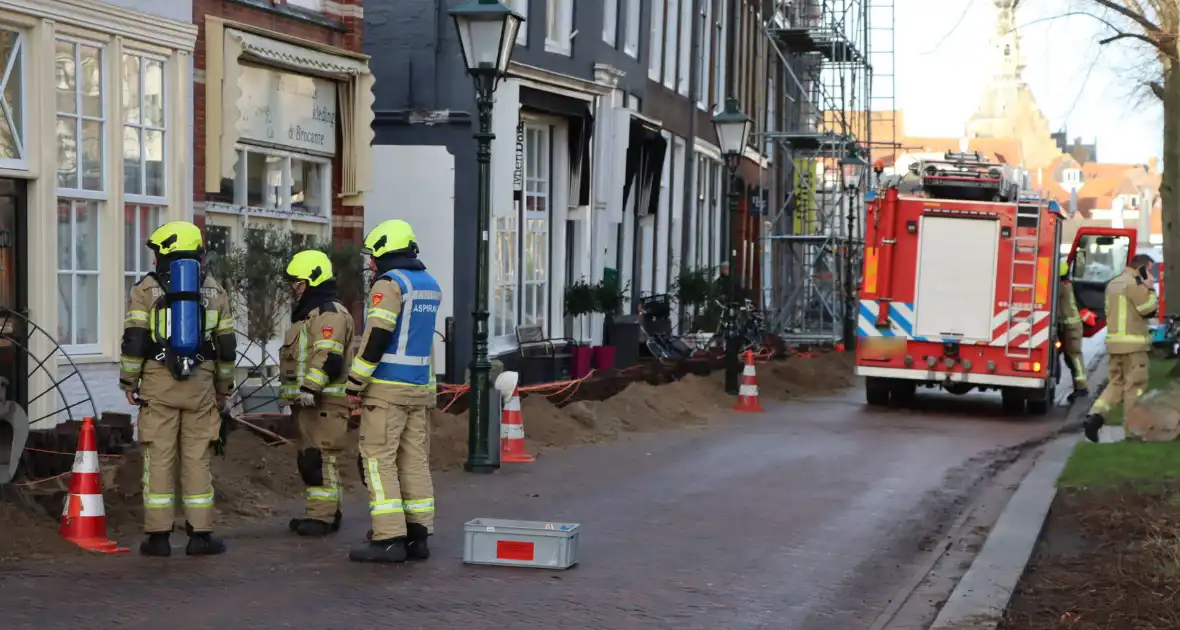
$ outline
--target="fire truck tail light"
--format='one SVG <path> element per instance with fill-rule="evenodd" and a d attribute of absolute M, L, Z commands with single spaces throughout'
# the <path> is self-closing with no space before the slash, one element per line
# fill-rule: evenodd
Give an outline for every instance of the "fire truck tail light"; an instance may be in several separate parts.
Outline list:
<path fill-rule="evenodd" d="M 904 358 L 903 362 L 906 367 L 908 367 L 912 366 L 914 361 L 912 355 L 906 355 Z"/>
<path fill-rule="evenodd" d="M 1042 367 L 1040 362 L 1014 362 L 1013 369 L 1017 371 L 1034 372 L 1040 373 Z"/>
<path fill-rule="evenodd" d="M 965 359 L 962 363 L 964 369 L 968 371 L 972 369 L 972 363 L 969 359 Z"/>
<path fill-rule="evenodd" d="M 944 367 L 949 370 L 954 367 L 955 361 L 953 358 L 948 357 L 944 359 Z"/>
<path fill-rule="evenodd" d="M 997 366 L 996 365 L 995 361 L 993 361 L 989 360 L 986 365 L 987 369 L 990 373 L 995 371 Z"/>
<path fill-rule="evenodd" d="M 937 363 L 937 357 L 932 356 L 928 356 L 927 359 L 928 366 L 931 368 L 935 367 Z"/>

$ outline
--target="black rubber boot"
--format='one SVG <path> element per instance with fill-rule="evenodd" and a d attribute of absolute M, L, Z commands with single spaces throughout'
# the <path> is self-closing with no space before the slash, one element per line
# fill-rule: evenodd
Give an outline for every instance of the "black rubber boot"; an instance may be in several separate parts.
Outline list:
<path fill-rule="evenodd" d="M 210 532 L 195 532 L 190 534 L 189 541 L 186 547 L 186 554 L 190 556 L 220 555 L 226 551 L 226 546 L 224 541 L 213 537 Z"/>
<path fill-rule="evenodd" d="M 406 541 L 404 537 L 399 537 L 386 540 L 374 540 L 352 550 L 349 555 L 350 560 L 358 562 L 391 563 L 402 563 L 406 561 L 407 557 Z"/>
<path fill-rule="evenodd" d="M 301 536 L 308 537 L 327 537 L 333 530 L 332 525 L 326 522 L 313 519 L 306 519 L 298 527 L 296 533 Z"/>
<path fill-rule="evenodd" d="M 374 533 L 372 529 L 371 529 L 366 532 L 366 539 L 367 541 L 371 541 L 373 537 Z"/>
<path fill-rule="evenodd" d="M 430 535 L 426 527 L 420 524 L 412 523 L 407 523 L 407 531 L 408 529 L 406 544 L 407 557 L 411 560 L 424 560 L 428 559 L 430 555 L 427 540 Z"/>
<path fill-rule="evenodd" d="M 139 550 L 141 555 L 156 557 L 171 557 L 170 532 L 156 532 L 154 533 L 149 533 L 147 537 L 141 544 Z"/>
<path fill-rule="evenodd" d="M 292 518 L 289 522 L 289 529 L 293 532 L 298 533 L 305 536 L 309 535 L 316 536 L 325 535 L 327 534 L 306 534 L 301 531 L 301 526 L 313 522 L 322 524 L 328 526 L 329 530 L 327 533 L 332 533 L 336 532 L 340 529 L 342 522 L 342 515 L 341 511 L 337 510 L 334 516 L 333 522 L 329 525 L 318 520 L 303 516 Z"/>
<path fill-rule="evenodd" d="M 1091 414 L 1084 420 L 1083 425 L 1084 434 L 1088 440 L 1094 443 L 1098 443 L 1099 439 L 1099 431 L 1105 422 L 1104 418 L 1099 414 Z"/>
<path fill-rule="evenodd" d="M 1088 388 L 1084 386 L 1073 390 L 1068 397 L 1068 400 L 1071 402 L 1079 398 L 1087 397 L 1089 394 Z"/>

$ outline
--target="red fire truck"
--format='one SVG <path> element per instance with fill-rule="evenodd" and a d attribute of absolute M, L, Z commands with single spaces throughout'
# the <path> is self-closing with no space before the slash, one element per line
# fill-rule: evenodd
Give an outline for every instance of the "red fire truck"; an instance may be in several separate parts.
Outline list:
<path fill-rule="evenodd" d="M 1056 330 L 1059 261 L 1069 260 L 1071 282 L 1079 308 L 1094 311 L 1084 330 L 1088 338 L 1104 327 L 1104 286 L 1124 269 L 1134 252 L 1135 230 L 1081 227 L 1067 252 L 1061 246 L 1064 216 L 1056 202 L 1020 194 L 1019 173 L 1008 166 L 989 162 L 981 153 L 947 153 L 943 159 L 916 161 L 905 176 L 887 178 L 868 205 L 858 321 L 857 374 L 864 377 L 869 405 L 910 404 L 919 385 L 960 395 L 975 390 L 1000 390 L 1006 412 L 1044 414 L 1052 406 L 1056 382 L 1061 372 Z"/>

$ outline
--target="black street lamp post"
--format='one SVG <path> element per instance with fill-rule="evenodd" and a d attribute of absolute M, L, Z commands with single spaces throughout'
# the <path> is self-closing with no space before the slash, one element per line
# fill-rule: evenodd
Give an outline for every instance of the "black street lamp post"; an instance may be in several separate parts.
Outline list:
<path fill-rule="evenodd" d="M 478 143 L 477 157 L 478 167 L 477 189 L 478 203 L 476 238 L 476 297 L 473 315 L 473 352 L 470 367 L 471 385 L 469 415 L 468 456 L 464 467 L 467 472 L 492 473 L 498 468 L 491 458 L 489 435 L 491 413 L 489 392 L 491 363 L 488 355 L 489 241 L 491 207 L 490 176 L 492 121 L 493 94 L 501 78 L 505 77 L 519 27 L 524 18 L 496 0 L 471 0 L 449 11 L 457 30 L 465 64 L 475 84 L 479 129 L 474 135 Z"/>
<path fill-rule="evenodd" d="M 854 247 L 855 213 L 859 210 L 855 203 L 862 178 L 869 164 L 860 156 L 856 145 L 851 145 L 846 156 L 839 161 L 847 199 L 847 228 L 844 251 L 845 304 L 842 333 L 845 351 L 850 352 L 854 351 L 857 313 L 852 263 Z"/>
<path fill-rule="evenodd" d="M 729 269 L 727 306 L 725 316 L 726 337 L 725 348 L 725 391 L 731 395 L 738 395 L 740 366 L 739 361 L 740 340 L 737 322 L 738 309 L 736 255 L 739 246 L 737 224 L 738 206 L 740 194 L 737 173 L 752 128 L 752 120 L 741 111 L 735 97 L 728 97 L 723 111 L 714 116 L 712 120 L 721 150 L 726 159 L 728 170 L 727 190 L 729 237 L 727 258 Z"/>

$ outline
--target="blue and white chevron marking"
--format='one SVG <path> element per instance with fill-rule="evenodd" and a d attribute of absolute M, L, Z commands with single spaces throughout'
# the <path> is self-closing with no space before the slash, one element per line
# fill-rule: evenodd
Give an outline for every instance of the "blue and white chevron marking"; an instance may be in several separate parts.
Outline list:
<path fill-rule="evenodd" d="M 858 336 L 873 337 L 885 336 L 890 337 L 902 337 L 917 341 L 947 342 L 960 340 L 953 338 L 921 337 L 913 334 L 914 311 L 912 303 L 889 302 L 889 330 L 878 328 L 876 322 L 879 311 L 879 303 L 875 300 L 860 300 L 858 323 Z"/>

